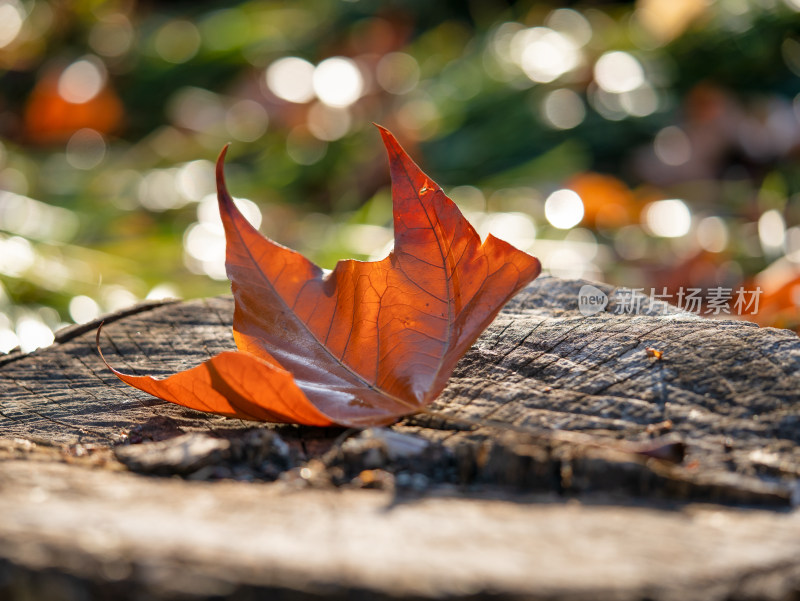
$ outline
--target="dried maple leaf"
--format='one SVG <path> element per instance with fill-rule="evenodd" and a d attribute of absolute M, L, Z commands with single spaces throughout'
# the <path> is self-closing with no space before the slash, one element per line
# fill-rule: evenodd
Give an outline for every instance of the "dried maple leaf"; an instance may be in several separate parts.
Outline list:
<path fill-rule="evenodd" d="M 247 419 L 325 426 L 335 424 L 355 426 L 389 424 L 401 416 L 419 412 L 442 391 L 457 361 L 498 313 L 503 304 L 541 272 L 539 260 L 490 235 L 483 242 L 452 201 L 414 164 L 389 131 L 379 128 L 391 162 L 395 248 L 384 260 L 374 262 L 342 261 L 328 274 L 300 254 L 267 239 L 248 223 L 235 206 L 224 183 L 223 165 L 227 147 L 217 161 L 218 200 L 227 241 L 226 265 L 235 301 L 233 332 L 239 352 L 224 352 L 200 365 L 162 380 L 113 372 L 125 382 L 158 397 L 190 408 Z"/>

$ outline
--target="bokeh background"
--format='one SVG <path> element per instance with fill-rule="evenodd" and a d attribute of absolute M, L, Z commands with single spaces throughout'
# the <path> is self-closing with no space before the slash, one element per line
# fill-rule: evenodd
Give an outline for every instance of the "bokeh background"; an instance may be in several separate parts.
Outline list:
<path fill-rule="evenodd" d="M 0 0 L 0 352 L 47 345 L 56 329 L 149 298 L 206 296 L 228 291 L 223 262 L 224 241 L 214 199 L 213 162 L 225 142 L 232 142 L 227 168 L 229 187 L 245 213 L 269 236 L 331 269 L 339 258 L 379 258 L 391 244 L 391 209 L 387 162 L 373 121 L 389 127 L 421 166 L 449 193 L 483 235 L 490 231 L 541 258 L 546 272 L 674 294 L 681 288 L 761 287 L 758 323 L 796 329 L 800 326 L 800 0 L 641 0 L 621 3 L 579 2 L 305 0 L 225 2 L 180 2 Z"/>

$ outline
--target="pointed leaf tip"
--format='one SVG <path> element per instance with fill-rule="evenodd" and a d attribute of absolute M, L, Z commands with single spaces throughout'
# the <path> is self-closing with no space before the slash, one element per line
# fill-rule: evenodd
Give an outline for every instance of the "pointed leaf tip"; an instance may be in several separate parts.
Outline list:
<path fill-rule="evenodd" d="M 227 153 L 230 146 L 230 142 L 223 147 L 218 156 L 216 163 L 216 176 L 218 189 L 221 181 L 223 188 L 225 183 L 224 180 L 224 164 Z"/>
<path fill-rule="evenodd" d="M 376 123 L 374 125 L 378 128 L 378 129 L 383 141 L 387 148 L 391 146 L 400 145 L 396 139 L 392 133 L 388 129 Z"/>
<path fill-rule="evenodd" d="M 231 144 L 227 143 L 223 147 L 218 156 L 216 163 L 218 169 L 223 165 L 225 160 L 226 156 Z"/>
<path fill-rule="evenodd" d="M 381 137 L 390 159 L 394 157 L 401 157 L 406 154 L 401 145 L 391 131 L 377 123 L 373 123 L 379 131 Z"/>
<path fill-rule="evenodd" d="M 225 178 L 224 168 L 225 160 L 230 144 L 230 142 L 224 146 L 219 155 L 216 164 L 216 182 L 218 198 L 221 206 L 225 205 L 229 207 L 234 204 L 228 191 Z"/>

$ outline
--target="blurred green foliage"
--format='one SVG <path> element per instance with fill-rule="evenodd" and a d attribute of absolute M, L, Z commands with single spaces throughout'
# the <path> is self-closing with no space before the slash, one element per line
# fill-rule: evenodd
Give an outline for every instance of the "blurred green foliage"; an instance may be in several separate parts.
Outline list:
<path fill-rule="evenodd" d="M 562 276 L 602 279 L 629 287 L 761 287 L 765 292 L 759 322 L 797 328 L 800 291 L 800 173 L 796 159 L 800 137 L 800 3 L 796 0 L 641 0 L 631 3 L 473 2 L 300 0 L 293 2 L 179 2 L 0 0 L 0 351 L 43 345 L 54 329 L 149 297 L 213 295 L 227 290 L 222 261 L 223 242 L 214 215 L 212 163 L 224 143 L 233 142 L 227 168 L 231 193 L 256 203 L 247 206 L 264 233 L 331 268 L 340 257 L 380 257 L 391 241 L 391 203 L 386 162 L 372 121 L 389 127 L 426 171 L 452 195 L 483 235 L 490 231 L 541 257 L 547 271 Z M 572 189 L 580 200 L 557 192 Z"/>

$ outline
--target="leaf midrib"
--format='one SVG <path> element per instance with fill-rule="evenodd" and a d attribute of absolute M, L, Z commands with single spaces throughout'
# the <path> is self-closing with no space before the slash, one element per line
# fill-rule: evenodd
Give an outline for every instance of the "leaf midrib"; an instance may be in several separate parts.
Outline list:
<path fill-rule="evenodd" d="M 339 365 L 365 386 L 381 395 L 410 408 L 419 409 L 419 407 L 408 402 L 371 383 L 336 356 L 331 351 L 314 333 L 289 305 L 270 279 L 259 266 L 249 247 L 245 242 L 238 225 L 234 222 L 234 228 L 241 244 L 251 261 L 257 268 L 258 272 L 279 299 L 294 321 L 299 322 L 308 334 L 331 358 L 335 363 Z M 232 198 L 226 189 L 226 204 L 232 205 L 237 214 L 249 225 L 253 227 L 236 208 Z M 261 235 L 254 227 L 253 229 L 256 233 Z M 331 277 L 332 272 L 324 277 Z"/>
<path fill-rule="evenodd" d="M 445 252 L 443 252 L 441 240 L 417 190 L 413 185 L 411 187 L 414 192 L 418 202 L 429 223 L 430 228 L 434 233 L 440 254 L 441 262 L 447 285 L 447 290 L 446 299 L 448 312 L 446 338 L 439 362 L 433 374 L 433 382 L 435 382 L 439 375 L 442 368 L 447 351 L 450 348 L 454 321 L 452 280 L 447 268 Z M 405 174 L 407 180 L 410 184 L 412 179 L 401 157 L 400 164 Z M 431 180 L 431 182 L 444 194 L 440 186 Z M 437 190 L 430 191 L 435 194 Z"/>

